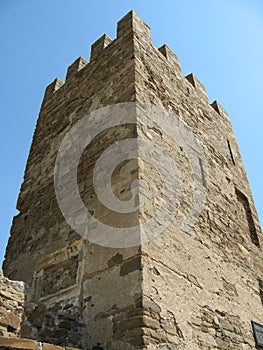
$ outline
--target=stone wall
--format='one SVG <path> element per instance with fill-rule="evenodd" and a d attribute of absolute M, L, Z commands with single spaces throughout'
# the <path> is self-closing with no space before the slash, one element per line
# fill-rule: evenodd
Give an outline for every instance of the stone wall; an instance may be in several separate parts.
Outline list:
<path fill-rule="evenodd" d="M 73 230 L 65 220 L 58 206 L 54 189 L 54 168 L 56 156 L 61 142 L 68 131 L 82 117 L 100 107 L 120 102 L 135 100 L 133 33 L 129 23 L 120 22 L 117 40 L 111 41 L 108 37 L 104 36 L 92 45 L 90 64 L 80 57 L 68 69 L 65 83 L 56 79 L 46 90 L 35 132 L 18 201 L 17 207 L 20 212 L 14 219 L 4 264 L 4 272 L 12 279 L 22 279 L 32 287 L 27 294 L 28 305 L 22 332 L 22 336 L 63 345 L 101 347 L 103 334 L 103 344 L 109 343 L 112 339 L 113 324 L 111 317 L 125 314 L 136 307 L 137 301 L 142 295 L 139 247 L 126 248 L 121 250 L 99 246 L 83 239 Z M 92 185 L 92 170 L 100 154 L 113 142 L 135 136 L 136 127 L 132 124 L 117 128 L 112 128 L 94 140 L 86 151 L 79 167 L 79 172 L 81 195 L 90 212 L 117 226 L 120 221 L 127 223 L 138 221 L 138 215 L 120 217 L 100 205 Z M 124 164 L 114 175 L 114 191 L 125 199 L 127 188 L 137 176 L 137 163 L 128 166 Z M 122 172 L 122 182 L 116 181 Z M 124 33 L 126 26 L 128 30 Z"/>
<path fill-rule="evenodd" d="M 207 163 L 207 176 L 196 191 L 206 190 L 206 201 L 194 225 L 189 229 L 183 225 L 183 220 L 194 199 L 190 193 L 193 182 L 193 172 L 185 148 L 178 143 L 179 139 L 167 136 L 166 119 L 155 128 L 151 127 L 155 122 L 148 119 L 149 128 L 144 122 L 138 125 L 138 136 L 161 146 L 176 161 L 177 171 L 182 182 L 182 196 L 178 213 L 166 230 L 153 240 L 142 246 L 143 266 L 143 298 L 156 304 L 143 334 L 142 341 L 150 349 L 247 349 L 255 349 L 255 344 L 251 324 L 251 320 L 263 323 L 263 310 L 260 283 L 263 273 L 262 248 L 263 244 L 262 233 L 241 157 L 228 116 L 218 102 L 210 104 L 204 87 L 192 73 L 185 78 L 181 72 L 177 57 L 165 45 L 159 50 L 153 47 L 150 40 L 141 38 L 135 42 L 136 52 L 136 100 L 144 105 L 149 102 L 174 113 L 176 125 L 182 120 L 187 124 L 203 150 L 202 161 Z M 150 188 L 157 188 L 159 179 L 146 168 L 139 170 L 140 177 L 145 180 Z M 148 214 L 145 206 L 142 217 L 146 218 Z"/>
<path fill-rule="evenodd" d="M 24 283 L 17 281 L 12 281 L 5 277 L 2 270 L 0 270 L 0 336 L 11 337 L 16 337 L 19 335 L 20 329 L 21 324 L 24 313 L 24 300 L 25 296 L 24 291 Z"/>
<path fill-rule="evenodd" d="M 36 350 L 42 349 L 43 350 L 77 350 L 77 348 L 56 346 L 49 343 L 45 343 L 30 339 L 20 338 L 21 331 L 25 326 L 23 325 L 25 314 L 25 286 L 24 282 L 10 280 L 3 275 L 3 271 L 0 269 L 0 349 L 5 350 L 11 349 Z"/>

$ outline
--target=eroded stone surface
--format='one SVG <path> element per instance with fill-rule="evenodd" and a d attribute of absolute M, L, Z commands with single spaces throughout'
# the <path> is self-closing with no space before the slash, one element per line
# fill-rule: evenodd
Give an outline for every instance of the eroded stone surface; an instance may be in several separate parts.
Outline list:
<path fill-rule="evenodd" d="M 26 296 L 26 312 L 21 331 L 22 336 L 63 346 L 76 346 L 80 348 L 98 350 L 161 349 L 165 350 L 230 349 L 253 350 L 255 346 L 250 321 L 263 322 L 262 290 L 263 270 L 261 248 L 263 244 L 261 229 L 240 154 L 228 116 L 218 102 L 209 104 L 205 89 L 194 75 L 183 77 L 177 58 L 166 45 L 158 50 L 151 44 L 150 29 L 132 11 L 118 23 L 117 39 L 112 41 L 104 35 L 95 45 L 91 63 L 79 59 L 73 64 L 65 84 L 58 79 L 47 88 L 41 109 L 18 202 L 19 215 L 14 218 L 4 268 L 8 277 L 25 280 L 30 286 Z M 165 118 L 157 126 L 150 115 L 145 115 L 147 123 L 141 123 L 139 114 L 136 123 L 113 127 L 97 136 L 89 145 L 81 158 L 78 170 L 79 190 L 83 201 L 92 215 L 116 228 L 145 223 L 150 218 L 154 218 L 162 196 L 162 182 L 157 170 L 150 163 L 133 160 L 120 164 L 113 173 L 111 185 L 116 196 L 123 201 L 130 200 L 132 181 L 142 179 L 147 183 L 153 194 L 140 209 L 132 214 L 116 213 L 100 203 L 93 187 L 93 169 L 101 153 L 115 142 L 130 138 L 149 140 L 163 148 L 176 164 L 182 188 L 179 210 L 165 231 L 153 240 L 139 247 L 117 249 L 97 245 L 82 238 L 68 225 L 59 208 L 54 189 L 54 168 L 56 156 L 62 140 L 71 127 L 87 114 L 107 105 L 135 101 L 142 106 L 153 105 L 174 114 L 174 124 L 188 125 L 203 153 L 199 158 L 200 176 L 200 191 L 206 191 L 206 200 L 193 226 L 182 229 L 182 224 L 193 198 L 193 167 L 185 149 L 176 138 L 165 134 L 167 127 Z M 14 326 L 17 320 L 11 315 L 9 319 Z"/>
<path fill-rule="evenodd" d="M 0 270 L 0 336 L 13 337 L 18 336 L 20 329 L 20 324 L 21 324 L 24 312 L 24 297 L 25 299 L 24 290 L 24 283 L 17 281 L 12 281 L 5 277 L 2 270 Z"/>

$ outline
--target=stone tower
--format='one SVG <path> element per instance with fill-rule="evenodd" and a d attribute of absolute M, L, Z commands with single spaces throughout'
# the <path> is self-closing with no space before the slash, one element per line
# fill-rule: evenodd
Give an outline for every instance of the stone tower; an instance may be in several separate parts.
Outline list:
<path fill-rule="evenodd" d="M 12 279 L 25 281 L 28 286 L 21 336 L 61 345 L 97 350 L 162 349 L 256 349 L 251 322 L 263 322 L 263 286 L 262 233 L 243 164 L 227 113 L 216 101 L 210 104 L 204 87 L 194 75 L 183 76 L 177 56 L 165 45 L 158 49 L 152 45 L 150 29 L 133 11 L 118 22 L 116 39 L 112 41 L 108 36 L 104 35 L 92 45 L 90 63 L 80 57 L 68 68 L 65 83 L 57 79 L 47 87 L 38 120 L 17 205 L 19 214 L 14 218 L 4 264 L 4 274 Z M 123 203 L 123 212 L 102 203 L 93 183 L 95 173 L 102 174 L 103 169 L 96 165 L 104 154 L 109 163 L 120 160 L 111 173 L 110 186 L 116 198 Z M 76 172 L 79 194 L 89 214 L 81 212 L 72 197 L 74 182 L 68 175 L 74 154 L 74 137 L 84 142 Z M 125 209 L 128 201 L 134 206 L 133 212 Z M 98 231 L 98 222 L 102 222 L 105 226 Z M 71 214 L 71 219 L 65 216 L 65 210 Z M 75 134 L 69 134 L 76 124 Z M 111 234 L 116 238 L 106 241 Z M 111 148 L 116 143 L 119 147 Z"/>

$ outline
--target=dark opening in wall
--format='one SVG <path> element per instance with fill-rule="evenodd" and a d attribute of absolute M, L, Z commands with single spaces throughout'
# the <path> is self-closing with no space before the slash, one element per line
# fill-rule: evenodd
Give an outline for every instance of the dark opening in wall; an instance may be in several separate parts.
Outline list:
<path fill-rule="evenodd" d="M 238 200 L 243 206 L 245 211 L 246 217 L 248 224 L 250 236 L 252 241 L 255 245 L 259 247 L 260 246 L 258 237 L 252 214 L 249 202 L 246 196 L 240 191 L 236 188 L 235 189 L 236 195 Z"/>
<path fill-rule="evenodd" d="M 228 147 L 231 158 L 233 165 L 235 165 L 235 161 L 231 146 L 229 140 L 227 140 Z"/>
<path fill-rule="evenodd" d="M 259 287 L 259 293 L 261 300 L 263 306 L 263 280 L 262 279 L 258 279 Z"/>
<path fill-rule="evenodd" d="M 17 332 L 16 331 L 16 329 L 9 325 L 7 327 L 7 331 L 13 333 Z"/>

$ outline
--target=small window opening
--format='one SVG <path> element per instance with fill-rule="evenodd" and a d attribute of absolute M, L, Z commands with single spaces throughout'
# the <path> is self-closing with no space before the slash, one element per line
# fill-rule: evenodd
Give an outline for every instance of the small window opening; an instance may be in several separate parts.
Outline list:
<path fill-rule="evenodd" d="M 235 189 L 237 199 L 243 206 L 245 211 L 246 217 L 248 224 L 250 236 L 252 241 L 255 245 L 259 247 L 260 246 L 258 237 L 252 214 L 249 202 L 246 196 L 240 191 L 236 188 Z"/>
<path fill-rule="evenodd" d="M 259 287 L 259 293 L 261 300 L 263 306 L 263 280 L 262 279 L 258 279 Z"/>
<path fill-rule="evenodd" d="M 233 165 L 235 165 L 235 161 L 231 146 L 229 140 L 227 140 L 228 147 L 231 158 Z"/>

